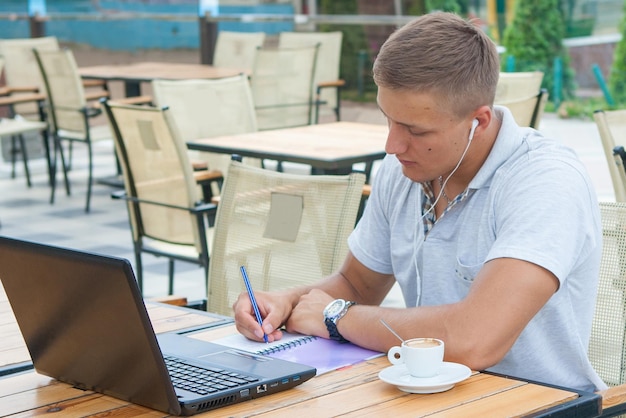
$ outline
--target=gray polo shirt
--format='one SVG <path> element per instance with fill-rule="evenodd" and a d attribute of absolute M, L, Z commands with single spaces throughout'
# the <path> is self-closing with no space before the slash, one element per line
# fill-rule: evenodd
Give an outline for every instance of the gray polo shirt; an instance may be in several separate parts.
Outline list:
<path fill-rule="evenodd" d="M 377 173 L 364 215 L 349 239 L 350 250 L 359 261 L 372 270 L 386 274 L 393 273 L 401 289 L 407 306 L 437 305 L 457 302 L 466 296 L 477 273 L 488 260 L 505 257 L 526 260 L 550 270 L 560 281 L 559 289 L 531 321 L 503 360 L 490 370 L 529 379 L 586 390 L 596 390 L 606 387 L 592 368 L 586 356 L 595 304 L 602 241 L 599 209 L 594 189 L 583 165 L 572 150 L 532 129 L 517 126 L 507 108 L 495 107 L 503 121 L 498 137 L 486 161 L 469 185 L 468 196 L 449 210 L 425 236 L 422 218 L 423 187 L 405 177 L 395 156 L 387 155 Z"/>

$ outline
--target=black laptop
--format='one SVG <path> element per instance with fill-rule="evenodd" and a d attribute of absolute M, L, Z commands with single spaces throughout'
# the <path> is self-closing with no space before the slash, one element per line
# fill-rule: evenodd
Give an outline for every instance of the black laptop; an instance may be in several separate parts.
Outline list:
<path fill-rule="evenodd" d="M 0 277 L 31 356 L 35 368 L 38 372 L 83 389 L 91 390 L 175 415 L 190 415 L 281 391 L 298 385 L 315 376 L 315 368 L 264 356 L 259 356 L 172 333 L 155 335 L 129 262 L 125 259 L 100 255 L 8 238 L 0 236 Z"/>

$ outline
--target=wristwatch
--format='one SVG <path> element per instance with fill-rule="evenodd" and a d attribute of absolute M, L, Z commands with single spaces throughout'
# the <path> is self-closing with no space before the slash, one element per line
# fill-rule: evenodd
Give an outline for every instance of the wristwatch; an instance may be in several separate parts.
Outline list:
<path fill-rule="evenodd" d="M 337 321 L 345 315 L 350 307 L 357 303 L 350 301 L 346 301 L 343 299 L 336 299 L 328 304 L 324 310 L 323 313 L 325 319 L 325 323 L 331 339 L 341 342 L 348 342 L 339 332 L 337 328 Z"/>

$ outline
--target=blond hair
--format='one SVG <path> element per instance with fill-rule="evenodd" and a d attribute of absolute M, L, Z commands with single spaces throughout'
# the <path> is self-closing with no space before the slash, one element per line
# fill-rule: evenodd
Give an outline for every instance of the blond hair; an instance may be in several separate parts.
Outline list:
<path fill-rule="evenodd" d="M 425 92 L 439 96 L 442 105 L 461 117 L 484 105 L 492 106 L 499 74 L 499 56 L 495 45 L 484 32 L 473 24 L 452 13 L 436 12 L 421 16 L 394 32 L 382 46 L 373 66 L 373 75 L 375 83 L 380 87 Z"/>

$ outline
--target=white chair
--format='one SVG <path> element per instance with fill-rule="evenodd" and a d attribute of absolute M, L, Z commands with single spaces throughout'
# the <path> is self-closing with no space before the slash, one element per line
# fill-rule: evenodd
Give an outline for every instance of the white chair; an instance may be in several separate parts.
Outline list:
<path fill-rule="evenodd" d="M 602 397 L 602 416 L 621 416 L 626 410 L 626 257 L 626 202 L 599 202 L 600 206 L 603 237 L 603 247 L 599 275 L 598 293 L 596 300 L 596 307 L 593 319 L 588 354 L 592 366 L 604 382 L 608 385 L 610 389 L 599 392 Z"/>
<path fill-rule="evenodd" d="M 213 65 L 217 67 L 227 67 L 240 69 L 245 72 L 251 72 L 256 54 L 258 48 L 263 46 L 266 36 L 264 32 L 237 32 L 220 30 L 218 33 L 213 58 Z"/>
<path fill-rule="evenodd" d="M 251 78 L 251 84 L 259 130 L 264 130 L 306 125 L 312 123 L 312 110 L 314 105 L 313 84 L 318 45 L 299 48 L 258 48 Z"/>
<path fill-rule="evenodd" d="M 234 161 L 230 165 L 223 187 L 216 220 L 209 272 L 208 311 L 232 316 L 232 304 L 245 287 L 239 272 L 240 265 L 246 266 L 254 290 L 276 290 L 312 282 L 331 273 L 340 267 L 347 253 L 347 238 L 354 226 L 361 199 L 361 190 L 365 180 L 364 173 L 354 173 L 342 176 L 289 174 L 250 166 Z"/>
<path fill-rule="evenodd" d="M 599 132 L 604 152 L 612 181 L 615 194 L 615 198 L 617 202 L 626 202 L 626 173 L 624 169 L 624 161 L 621 157 L 626 157 L 624 154 L 624 147 L 626 144 L 626 110 L 620 110 L 608 111 L 600 110 L 596 111 L 593 116 Z M 616 142 L 621 138 L 622 143 Z"/>
<path fill-rule="evenodd" d="M 174 80 L 156 80 L 152 81 L 154 105 L 167 108 L 184 141 L 196 139 L 253 132 L 257 131 L 257 123 L 253 100 L 249 81 L 246 75 L 242 74 L 238 76 L 219 79 Z M 218 170 L 226 174 L 230 161 L 230 155 L 193 151 L 189 151 L 192 160 L 205 161 L 210 170 Z M 261 162 L 257 159 L 246 159 L 246 163 L 260 166 Z M 218 195 L 220 190 L 213 190 L 213 195 Z"/>
<path fill-rule="evenodd" d="M 4 59 L 5 65 L 4 69 L 5 85 L 2 89 L 2 96 L 6 96 L 2 106 L 8 106 L 10 118 L 19 115 L 18 117 L 37 122 L 43 121 L 45 116 L 42 112 L 41 106 L 42 102 L 38 94 L 45 92 L 43 82 L 32 50 L 59 50 L 59 45 L 56 37 L 49 36 L 37 38 L 0 39 L 0 56 Z M 23 160 L 27 186 L 31 186 L 30 170 L 28 164 L 28 159 L 45 158 L 49 160 L 49 146 L 47 136 L 38 130 L 31 130 L 21 135 L 2 139 L 3 152 L 12 164 L 12 176 L 15 177 L 16 160 L 19 154 Z M 50 166 L 47 172 L 50 176 Z"/>
<path fill-rule="evenodd" d="M 208 226 L 208 216 L 215 212 L 215 205 L 204 202 L 198 187 L 198 178 L 192 170 L 185 143 L 181 138 L 171 117 L 166 110 L 147 106 L 125 105 L 109 101 L 104 104 L 108 118 L 115 135 L 115 146 L 122 168 L 126 193 L 114 195 L 126 199 L 134 249 L 138 284 L 142 292 L 144 276 L 142 254 L 167 257 L 169 266 L 169 284 L 168 293 L 172 295 L 174 288 L 174 260 L 181 260 L 197 264 L 204 269 L 206 282 L 208 272 L 210 235 L 213 231 Z"/>
<path fill-rule="evenodd" d="M 44 83 L 35 58 L 32 51 L 36 49 L 40 51 L 54 51 L 59 50 L 59 46 L 57 38 L 53 36 L 36 38 L 6 39 L 0 40 L 0 55 L 5 59 L 5 77 L 6 85 L 11 89 L 12 95 L 45 91 Z M 24 103 L 13 106 L 14 113 L 26 116 L 39 115 L 36 103 Z"/>
<path fill-rule="evenodd" d="M 511 111 L 518 125 L 531 127 L 538 129 L 548 95 L 547 89 L 540 89 L 544 74 L 538 71 L 534 72 L 501 72 L 498 83 L 494 103 L 496 104 L 508 107 Z"/>
<path fill-rule="evenodd" d="M 89 213 L 93 181 L 93 156 L 92 143 L 96 141 L 111 140 L 113 137 L 108 125 L 92 125 L 91 121 L 93 117 L 101 114 L 101 108 L 88 103 L 88 97 L 85 92 L 73 53 L 68 49 L 47 51 L 33 50 L 44 82 L 47 99 L 47 109 L 52 137 L 54 141 L 54 152 L 52 158 L 53 170 L 56 170 L 56 157 L 60 154 L 64 178 L 67 194 L 70 195 L 70 186 L 68 178 L 68 172 L 70 168 L 72 145 L 76 142 L 86 144 L 88 156 L 88 172 L 85 211 Z M 63 142 L 69 142 L 70 158 L 66 159 L 63 150 Z M 52 182 L 51 202 L 54 202 L 56 184 L 54 172 Z M 101 94 L 95 96 L 98 98 L 108 98 L 108 91 L 102 90 Z"/>
<path fill-rule="evenodd" d="M 600 202 L 603 237 L 603 246 L 602 259 L 600 267 L 598 292 L 589 348 L 589 358 L 594 368 L 607 385 L 614 386 L 626 383 L 626 202 Z"/>
<path fill-rule="evenodd" d="M 0 119 L 0 138 L 8 138 L 11 142 L 12 146 L 11 148 L 12 152 L 16 152 L 17 148 L 15 144 L 19 143 L 19 153 L 21 151 L 28 188 L 32 185 L 31 181 L 26 144 L 24 140 L 24 135 L 30 133 L 40 133 L 47 130 L 47 123 L 40 121 L 32 121 L 18 117 L 16 118 L 10 118 Z M 15 170 L 13 166 L 12 177 L 15 177 Z M 13 165 L 15 164 L 15 159 L 13 159 Z"/>
<path fill-rule="evenodd" d="M 313 120 L 317 122 L 321 110 L 325 108 L 329 108 L 333 110 L 336 120 L 340 120 L 340 89 L 345 85 L 345 81 L 340 79 L 340 72 L 341 56 L 343 33 L 339 31 L 333 32 L 280 32 L 278 44 L 280 48 L 294 48 L 319 44 L 318 55 L 315 70 L 313 92 L 316 101 L 316 105 L 313 109 Z"/>

